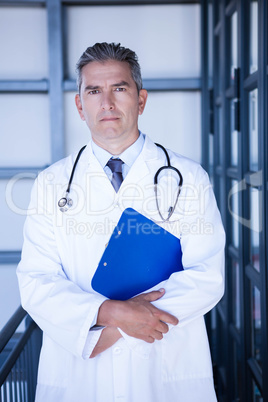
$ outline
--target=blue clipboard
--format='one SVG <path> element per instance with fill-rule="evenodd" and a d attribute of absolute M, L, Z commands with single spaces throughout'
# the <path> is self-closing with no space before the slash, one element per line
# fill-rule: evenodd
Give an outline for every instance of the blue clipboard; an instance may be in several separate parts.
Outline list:
<path fill-rule="evenodd" d="M 120 300 L 126 300 L 136 295 L 149 289 L 164 280 L 168 279 L 172 273 L 183 270 L 182 261 L 182 254 L 180 240 L 157 224 L 131 208 L 127 208 L 122 214 L 118 223 L 113 232 L 109 242 L 104 252 L 91 282 L 92 288 L 99 293 L 111 299 Z"/>

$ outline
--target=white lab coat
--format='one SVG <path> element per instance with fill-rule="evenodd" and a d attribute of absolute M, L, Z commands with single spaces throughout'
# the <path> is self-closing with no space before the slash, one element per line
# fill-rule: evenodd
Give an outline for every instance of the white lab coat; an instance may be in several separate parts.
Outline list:
<path fill-rule="evenodd" d="M 144 148 L 129 172 L 117 194 L 94 155 L 90 143 L 82 154 L 75 173 L 70 196 L 73 200 L 73 207 L 64 213 L 60 212 L 56 202 L 64 195 L 76 154 L 56 163 L 41 173 L 34 186 L 24 231 L 25 238 L 21 260 L 17 271 L 20 287 L 22 304 L 44 332 L 39 368 L 36 402 L 89 402 L 112 402 L 116 401 L 133 402 L 215 402 L 210 354 L 203 315 L 213 307 L 222 296 L 224 284 L 224 250 L 225 237 L 220 217 L 207 175 L 197 163 L 169 151 L 172 165 L 177 167 L 183 175 L 183 187 L 173 219 L 175 223 L 161 225 L 181 238 L 184 271 L 176 273 L 153 289 L 164 287 L 167 292 L 154 305 L 178 317 L 180 323 L 168 332 L 161 341 L 155 341 L 152 345 L 128 336 L 121 331 L 123 337 L 112 347 L 93 359 L 87 359 L 100 335 L 100 331 L 89 332 L 89 328 L 94 325 L 99 307 L 106 298 L 92 290 L 91 280 L 112 231 L 124 209 L 130 207 L 158 221 L 154 196 L 153 181 L 155 173 L 166 161 L 164 153 L 146 136 Z M 163 211 L 167 210 L 170 202 L 163 199 L 171 196 L 177 187 L 177 181 L 165 173 L 160 181 L 159 194 Z"/>

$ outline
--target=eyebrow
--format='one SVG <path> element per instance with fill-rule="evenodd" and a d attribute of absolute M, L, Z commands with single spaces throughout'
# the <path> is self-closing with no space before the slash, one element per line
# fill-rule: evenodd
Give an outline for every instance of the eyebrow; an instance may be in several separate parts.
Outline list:
<path fill-rule="evenodd" d="M 126 81 L 120 81 L 122 82 L 112 84 L 111 86 L 113 87 L 117 87 L 124 86 L 130 87 L 130 84 Z M 92 90 L 96 90 L 102 88 L 98 85 L 95 86 L 91 85 L 87 85 L 84 89 L 84 91 Z"/>
<path fill-rule="evenodd" d="M 98 86 L 87 85 L 84 89 L 84 91 L 93 90 L 99 89 L 101 87 L 97 85 Z"/>
<path fill-rule="evenodd" d="M 112 86 L 117 87 L 121 86 L 125 86 L 130 87 L 130 84 L 129 83 L 125 81 L 121 81 L 121 82 L 113 84 Z"/>

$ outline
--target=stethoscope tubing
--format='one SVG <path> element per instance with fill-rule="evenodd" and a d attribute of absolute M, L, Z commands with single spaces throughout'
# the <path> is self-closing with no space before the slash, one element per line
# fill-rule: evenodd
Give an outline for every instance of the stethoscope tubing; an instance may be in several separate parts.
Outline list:
<path fill-rule="evenodd" d="M 73 179 L 73 178 L 76 168 L 78 162 L 82 153 L 86 147 L 88 145 L 84 145 L 79 151 L 79 152 L 74 163 L 73 167 L 68 184 L 68 186 L 66 190 L 66 193 L 69 193 L 70 191 L 71 186 Z"/>
<path fill-rule="evenodd" d="M 171 165 L 169 156 L 167 151 L 165 147 L 160 144 L 155 143 L 158 147 L 162 149 L 165 154 L 166 159 L 167 163 L 167 166 L 163 166 L 158 169 L 154 176 L 154 185 L 156 201 L 158 212 L 163 222 L 167 222 L 170 218 L 174 212 L 176 207 L 181 190 L 183 182 L 183 178 L 181 173 L 178 169 Z M 158 182 L 158 177 L 160 173 L 164 170 L 168 170 L 169 169 L 175 171 L 179 177 L 179 182 L 177 194 L 175 202 L 173 208 L 171 205 L 168 211 L 167 219 L 163 217 L 159 207 L 157 188 Z M 58 201 L 58 205 L 61 211 L 64 212 L 73 205 L 72 200 L 68 197 L 71 189 L 71 186 L 77 165 L 82 153 L 86 147 L 85 144 L 79 151 L 75 160 L 71 173 L 65 195 L 65 197 L 63 197 Z"/>

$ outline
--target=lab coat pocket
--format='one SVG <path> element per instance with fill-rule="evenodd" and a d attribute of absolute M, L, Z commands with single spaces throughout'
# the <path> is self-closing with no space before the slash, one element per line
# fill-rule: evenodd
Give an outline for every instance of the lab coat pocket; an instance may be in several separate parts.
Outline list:
<path fill-rule="evenodd" d="M 58 345 L 52 340 L 44 334 L 43 339 L 43 343 L 41 351 L 39 363 L 38 378 L 37 382 L 40 384 L 56 387 L 64 388 L 68 385 L 69 379 L 71 360 L 71 354 L 62 348 Z"/>

